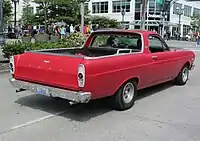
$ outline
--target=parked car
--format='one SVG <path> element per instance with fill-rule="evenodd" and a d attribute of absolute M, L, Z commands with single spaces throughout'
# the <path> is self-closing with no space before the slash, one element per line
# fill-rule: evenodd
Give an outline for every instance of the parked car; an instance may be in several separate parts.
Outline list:
<path fill-rule="evenodd" d="M 18 88 L 17 92 L 27 90 L 40 95 L 63 98 L 78 103 L 87 103 L 91 100 L 108 97 L 112 100 L 114 108 L 120 110 L 125 110 L 132 107 L 136 98 L 138 90 L 142 89 L 172 80 L 179 85 L 185 85 L 188 80 L 189 73 L 194 67 L 195 54 L 191 51 L 180 49 L 170 48 L 162 38 L 156 33 L 151 31 L 135 30 L 99 30 L 92 33 L 88 38 L 83 46 L 79 48 L 57 49 L 53 49 L 34 51 L 28 51 L 22 54 L 14 56 L 10 59 L 10 65 L 12 77 L 10 80 L 11 84 L 16 88 Z"/>

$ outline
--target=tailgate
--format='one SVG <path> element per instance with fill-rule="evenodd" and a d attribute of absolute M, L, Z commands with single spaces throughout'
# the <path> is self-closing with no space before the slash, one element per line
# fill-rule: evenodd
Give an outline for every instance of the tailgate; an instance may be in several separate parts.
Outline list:
<path fill-rule="evenodd" d="M 78 86 L 77 77 L 78 66 L 84 58 L 73 56 L 68 56 L 54 55 L 37 53 L 27 52 L 21 55 L 20 55 L 16 62 L 15 75 L 14 74 L 15 79 L 23 80 L 51 86 L 69 89 L 76 90 L 78 90 Z"/>

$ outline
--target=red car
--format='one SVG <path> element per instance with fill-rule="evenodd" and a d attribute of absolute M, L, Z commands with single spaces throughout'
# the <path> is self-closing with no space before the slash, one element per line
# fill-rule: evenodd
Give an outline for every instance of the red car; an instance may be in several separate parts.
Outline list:
<path fill-rule="evenodd" d="M 53 97 L 58 97 L 78 103 L 88 103 L 90 100 L 108 97 L 112 99 L 113 105 L 117 110 L 125 110 L 132 107 L 136 98 L 138 90 L 162 83 L 168 81 L 175 80 L 174 82 L 179 85 L 185 85 L 188 79 L 189 72 L 194 66 L 195 55 L 192 51 L 169 48 L 163 39 L 157 34 L 151 31 L 135 30 L 100 30 L 92 33 L 88 38 L 83 47 L 77 48 L 30 51 L 15 56 L 10 59 L 10 64 L 12 76 L 10 81 L 15 88 L 18 88 L 17 92 L 27 90 L 37 94 Z"/>

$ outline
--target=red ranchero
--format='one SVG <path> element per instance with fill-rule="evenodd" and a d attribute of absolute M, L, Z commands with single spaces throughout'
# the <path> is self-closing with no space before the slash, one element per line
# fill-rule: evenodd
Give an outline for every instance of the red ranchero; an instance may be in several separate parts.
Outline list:
<path fill-rule="evenodd" d="M 28 51 L 22 54 L 11 57 L 10 62 L 10 69 L 12 76 L 10 80 L 11 84 L 16 88 L 18 88 L 17 92 L 28 90 L 34 93 L 54 97 L 58 97 L 78 103 L 87 103 L 91 100 L 108 97 L 112 99 L 113 105 L 117 110 L 125 110 L 131 108 L 134 104 L 137 94 L 137 90 L 145 88 L 165 82 L 175 80 L 174 82 L 179 85 L 185 85 L 188 79 L 189 72 L 194 66 L 195 55 L 192 51 L 170 48 L 160 36 L 154 32 L 141 30 L 131 30 L 109 29 L 94 31 L 88 38 L 83 47 L 78 48 L 38 50 L 39 51 Z"/>

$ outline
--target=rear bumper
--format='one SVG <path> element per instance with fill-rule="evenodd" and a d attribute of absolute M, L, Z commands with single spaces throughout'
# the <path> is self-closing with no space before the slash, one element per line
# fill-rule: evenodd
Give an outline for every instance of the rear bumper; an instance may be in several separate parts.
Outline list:
<path fill-rule="evenodd" d="M 33 83 L 17 80 L 13 78 L 9 79 L 9 80 L 13 87 L 17 88 L 23 91 L 23 90 L 27 90 L 32 92 L 33 93 L 38 93 L 38 88 L 40 88 L 40 90 L 46 90 L 44 91 L 46 92 L 41 94 L 47 96 L 52 97 L 57 97 L 79 103 L 88 103 L 90 101 L 91 97 L 91 92 L 81 92 L 73 91 L 57 88 L 41 85 Z"/>
<path fill-rule="evenodd" d="M 195 68 L 195 64 L 193 64 L 190 66 L 190 70 L 193 70 Z"/>

